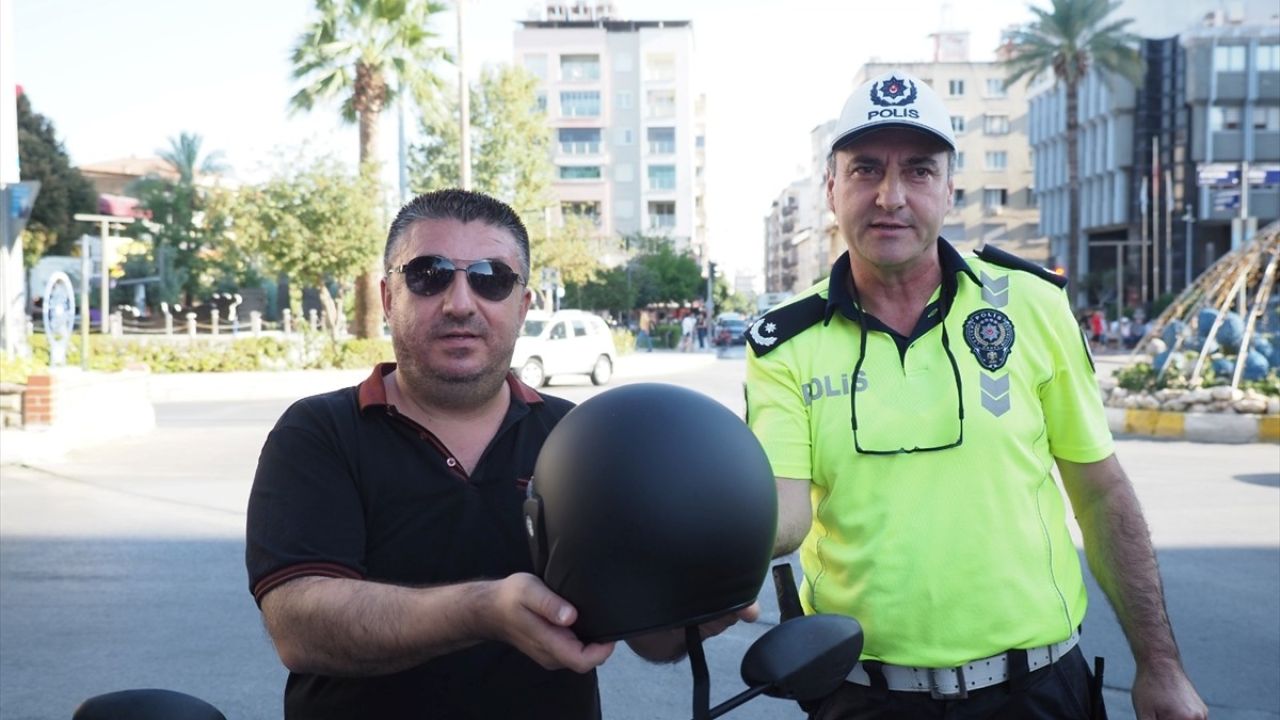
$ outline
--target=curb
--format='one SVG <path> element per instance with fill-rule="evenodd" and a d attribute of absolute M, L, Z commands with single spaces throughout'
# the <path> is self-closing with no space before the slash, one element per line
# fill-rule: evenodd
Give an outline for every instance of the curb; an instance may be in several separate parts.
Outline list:
<path fill-rule="evenodd" d="M 1212 443 L 1237 444 L 1262 442 L 1267 443 L 1280 443 L 1280 415 L 1256 415 L 1191 413 L 1138 409 L 1105 407 L 1109 428 L 1114 433 L 1136 435 L 1168 439 Z"/>

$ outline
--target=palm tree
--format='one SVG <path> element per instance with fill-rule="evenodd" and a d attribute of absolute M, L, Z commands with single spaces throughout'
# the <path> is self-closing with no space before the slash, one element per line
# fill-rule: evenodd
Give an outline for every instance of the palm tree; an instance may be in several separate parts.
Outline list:
<path fill-rule="evenodd" d="M 440 81 L 431 68 L 437 60 L 445 59 L 445 53 L 431 42 L 436 37 L 428 28 L 431 16 L 444 10 L 444 4 L 430 0 L 315 0 L 319 17 L 302 33 L 292 51 L 293 77 L 304 84 L 290 99 L 290 106 L 297 111 L 311 111 L 319 101 L 340 99 L 343 120 L 358 123 L 361 173 L 375 173 L 377 165 L 376 146 L 378 121 L 383 111 L 403 90 L 425 105 L 439 88 Z M 359 337 L 377 337 L 380 333 L 379 270 L 375 268 L 359 274 L 356 281 L 354 333 Z"/>
<path fill-rule="evenodd" d="M 1108 16 L 1121 6 L 1120 0 L 1052 0 L 1052 10 L 1029 7 L 1036 19 L 1011 35 L 1008 59 L 1004 62 L 1007 72 L 1006 87 L 1024 78 L 1032 80 L 1051 72 L 1056 82 L 1064 85 L 1066 100 L 1067 173 L 1069 206 L 1066 269 L 1067 277 L 1075 279 L 1079 261 L 1080 203 L 1078 168 L 1078 88 L 1091 69 L 1095 69 L 1107 76 L 1118 75 L 1137 85 L 1141 84 L 1145 70 L 1141 56 L 1135 48 L 1141 39 L 1125 30 L 1133 19 L 1108 20 Z"/>
<path fill-rule="evenodd" d="M 192 186 L 197 175 L 211 174 L 224 172 L 227 168 L 222 152 L 217 151 L 205 156 L 202 161 L 200 157 L 202 142 L 201 134 L 182 132 L 177 138 L 169 137 L 169 148 L 157 150 L 158 156 L 172 167 L 178 174 L 180 184 Z"/>

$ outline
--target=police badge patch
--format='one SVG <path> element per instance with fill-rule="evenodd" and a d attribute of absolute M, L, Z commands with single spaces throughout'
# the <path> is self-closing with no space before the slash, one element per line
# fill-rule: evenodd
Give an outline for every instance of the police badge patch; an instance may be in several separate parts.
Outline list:
<path fill-rule="evenodd" d="M 1015 340 L 1014 326 L 1008 317 L 1002 312 L 992 309 L 983 309 L 971 313 L 967 318 L 964 325 L 964 339 L 981 365 L 988 371 L 997 371 L 1005 365 Z"/>

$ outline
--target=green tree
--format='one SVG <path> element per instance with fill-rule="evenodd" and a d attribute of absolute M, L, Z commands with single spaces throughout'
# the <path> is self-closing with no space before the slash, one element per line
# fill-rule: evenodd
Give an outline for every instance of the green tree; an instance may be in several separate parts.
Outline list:
<path fill-rule="evenodd" d="M 498 198 L 512 206 L 529 225 L 542 225 L 542 210 L 547 206 L 553 166 L 550 157 L 551 132 L 544 113 L 537 109 L 537 78 L 523 69 L 508 64 L 485 68 L 470 91 L 470 130 L 473 188 Z M 410 149 L 410 169 L 415 193 L 460 185 L 460 144 L 456 101 L 451 99 L 424 110 L 422 123 L 423 141 Z"/>
<path fill-rule="evenodd" d="M 179 175 L 179 184 L 194 185 L 197 175 L 210 175 L 224 172 L 228 169 L 220 150 L 201 157 L 202 138 L 199 134 L 182 132 L 178 137 L 169 139 L 169 148 L 156 151 L 158 156 L 172 167 Z"/>
<path fill-rule="evenodd" d="M 180 300 L 188 306 L 215 289 L 225 279 L 215 271 L 222 229 L 205 215 L 211 191 L 195 182 L 199 176 L 222 172 L 226 169 L 220 151 L 201 156 L 202 137 L 198 134 L 183 132 L 169 139 L 169 148 L 157 150 L 158 156 L 169 164 L 178 176 L 177 181 L 151 176 L 135 182 L 130 189 L 151 214 L 151 221 L 134 225 L 128 234 L 151 241 L 153 252 L 149 260 L 160 280 L 159 299 L 170 304 Z M 141 266 L 135 261 L 134 268 Z"/>
<path fill-rule="evenodd" d="M 636 294 L 636 306 L 641 307 L 657 303 L 682 303 L 691 302 L 705 295 L 705 280 L 695 259 L 688 253 L 676 254 L 669 242 L 646 240 L 645 244 L 653 249 L 636 257 L 632 262 L 632 284 Z"/>
<path fill-rule="evenodd" d="M 17 100 L 18 146 L 21 179 L 39 181 L 41 185 L 24 238 L 24 254 L 28 267 L 41 256 L 47 253 L 68 255 L 73 253 L 76 241 L 88 228 L 74 220 L 75 213 L 96 213 L 98 195 L 90 183 L 73 167 L 51 121 L 33 110 L 26 94 L 19 94 Z"/>
<path fill-rule="evenodd" d="M 294 79 L 304 83 L 289 101 L 294 110 L 311 111 L 318 102 L 341 98 L 341 114 L 344 120 L 358 124 L 361 174 L 376 177 L 376 146 L 378 121 L 384 109 L 402 92 L 411 95 L 423 108 L 428 106 L 440 83 L 432 69 L 445 55 L 433 42 L 436 35 L 429 30 L 432 15 L 445 9 L 443 4 L 429 0 L 316 0 L 317 17 L 298 38 L 291 55 Z M 379 288 L 380 268 L 373 264 L 357 277 L 354 331 L 359 338 L 375 337 L 380 333 L 381 319 Z M 375 207 L 379 192 L 372 183 L 367 201 Z"/>
<path fill-rule="evenodd" d="M 566 299 L 573 307 L 599 311 L 607 311 L 616 315 L 623 315 L 636 308 L 636 294 L 625 267 L 615 267 L 599 272 L 593 280 L 583 283 L 566 283 Z"/>
<path fill-rule="evenodd" d="M 382 251 L 382 229 L 376 206 L 367 199 L 377 194 L 376 180 L 365 174 L 351 174 L 332 158 L 297 161 L 261 185 L 244 187 L 228 197 L 219 214 L 226 219 L 236 251 L 242 256 L 241 265 L 258 265 L 268 272 L 281 273 L 319 290 L 331 330 L 336 332 L 341 326 L 340 304 L 344 293 Z M 339 289 L 336 302 L 328 287 L 331 282 Z"/>
<path fill-rule="evenodd" d="M 1081 215 L 1078 169 L 1078 145 L 1079 125 L 1078 88 L 1090 70 L 1097 69 L 1106 77 L 1118 75 L 1137 85 L 1142 82 L 1144 71 L 1143 60 L 1135 49 L 1140 38 L 1124 30 L 1133 19 L 1109 20 L 1108 16 L 1120 7 L 1120 0 L 1052 0 L 1052 9 L 1030 8 L 1036 19 L 1014 33 L 1011 39 L 1011 53 L 1005 64 L 1007 74 L 1006 87 L 1024 79 L 1033 80 L 1049 72 L 1064 89 L 1066 101 L 1067 180 L 1068 188 L 1068 222 L 1067 255 L 1064 265 L 1067 277 L 1074 281 L 1078 293 L 1082 279 L 1078 275 Z"/>

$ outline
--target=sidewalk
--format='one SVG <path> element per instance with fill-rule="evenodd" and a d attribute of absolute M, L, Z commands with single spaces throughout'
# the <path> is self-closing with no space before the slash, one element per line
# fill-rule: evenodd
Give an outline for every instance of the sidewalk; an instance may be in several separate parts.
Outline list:
<path fill-rule="evenodd" d="M 369 374 L 371 367 L 352 370 L 313 370 L 248 372 L 151 374 L 145 380 L 150 404 L 224 402 L 295 399 L 361 383 Z M 86 430 L 86 423 L 50 428 L 0 430 L 0 465 L 26 464 L 57 461 L 73 449 L 147 434 L 155 426 L 153 416 L 151 422 L 121 423 L 94 426 L 97 430 Z M 685 353 L 667 350 L 619 355 L 614 376 L 621 379 L 662 376 L 685 372 L 714 363 L 719 355 L 713 350 Z"/>

